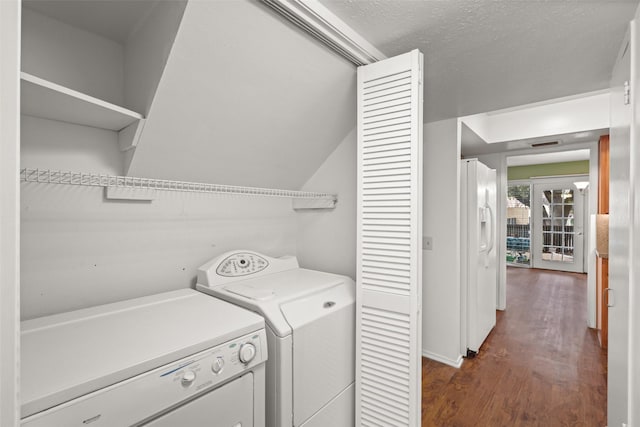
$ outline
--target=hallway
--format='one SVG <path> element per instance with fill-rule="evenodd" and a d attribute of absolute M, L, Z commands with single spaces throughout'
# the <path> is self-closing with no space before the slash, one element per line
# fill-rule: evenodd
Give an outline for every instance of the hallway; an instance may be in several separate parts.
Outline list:
<path fill-rule="evenodd" d="M 443 427 L 490 426 L 606 426 L 606 355 L 599 347 L 595 332 L 586 327 L 586 275 L 524 268 L 507 268 L 507 311 L 497 313 L 497 325 L 489 336 L 475 359 L 465 359 L 462 367 L 458 369 L 423 358 L 422 425 Z"/>

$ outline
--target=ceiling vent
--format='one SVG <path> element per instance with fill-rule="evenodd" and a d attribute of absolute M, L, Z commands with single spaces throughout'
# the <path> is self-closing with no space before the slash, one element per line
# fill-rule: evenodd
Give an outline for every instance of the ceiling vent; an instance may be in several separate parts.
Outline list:
<path fill-rule="evenodd" d="M 545 147 L 557 145 L 561 142 L 557 141 L 548 141 L 550 142 L 532 143 L 531 146 L 533 148 Z"/>

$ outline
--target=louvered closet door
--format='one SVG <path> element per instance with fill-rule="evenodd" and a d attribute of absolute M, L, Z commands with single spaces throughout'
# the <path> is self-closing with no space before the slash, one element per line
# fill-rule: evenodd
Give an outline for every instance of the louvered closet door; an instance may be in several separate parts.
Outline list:
<path fill-rule="evenodd" d="M 421 410 L 421 317 L 422 155 L 422 54 L 416 51 L 358 68 L 358 206 L 357 327 L 356 426 L 420 426 Z"/>

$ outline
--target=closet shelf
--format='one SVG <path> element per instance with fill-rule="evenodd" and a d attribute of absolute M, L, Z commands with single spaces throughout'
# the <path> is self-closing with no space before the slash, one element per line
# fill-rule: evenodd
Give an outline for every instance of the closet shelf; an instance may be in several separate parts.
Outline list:
<path fill-rule="evenodd" d="M 155 179 L 101 174 L 26 168 L 20 170 L 20 178 L 22 182 L 35 182 L 39 183 L 92 186 L 111 188 L 125 188 L 137 190 L 153 190 L 210 193 L 268 196 L 298 199 L 311 199 L 317 201 L 293 207 L 297 209 L 334 208 L 338 196 L 328 193 L 324 193 L 236 186 Z"/>
<path fill-rule="evenodd" d="M 139 120 L 143 119 L 142 115 L 127 109 L 26 73 L 21 72 L 21 113 L 26 115 L 117 131 L 121 130 Z"/>

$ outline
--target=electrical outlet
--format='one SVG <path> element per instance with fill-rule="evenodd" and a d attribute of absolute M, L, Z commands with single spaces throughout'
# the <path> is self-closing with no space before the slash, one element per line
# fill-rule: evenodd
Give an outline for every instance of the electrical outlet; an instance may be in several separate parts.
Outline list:
<path fill-rule="evenodd" d="M 430 236 L 423 236 L 422 243 L 422 249 L 425 250 L 432 250 L 433 248 L 433 238 Z"/>

